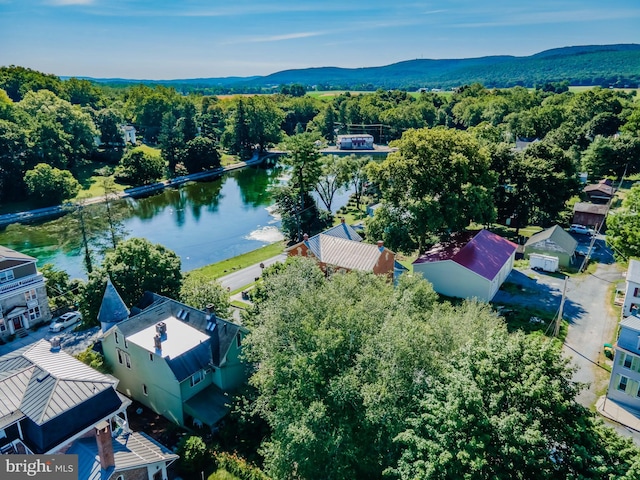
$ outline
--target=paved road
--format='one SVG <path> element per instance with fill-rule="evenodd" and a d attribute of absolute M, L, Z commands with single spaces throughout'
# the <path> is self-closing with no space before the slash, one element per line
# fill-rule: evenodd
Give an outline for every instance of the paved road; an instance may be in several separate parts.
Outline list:
<path fill-rule="evenodd" d="M 256 278 L 260 277 L 262 270 L 259 263 L 258 263 L 232 273 L 217 280 L 222 284 L 222 286 L 232 291 L 239 289 L 254 282 Z M 284 253 L 261 262 L 265 267 L 277 262 L 284 262 L 287 256 Z"/>

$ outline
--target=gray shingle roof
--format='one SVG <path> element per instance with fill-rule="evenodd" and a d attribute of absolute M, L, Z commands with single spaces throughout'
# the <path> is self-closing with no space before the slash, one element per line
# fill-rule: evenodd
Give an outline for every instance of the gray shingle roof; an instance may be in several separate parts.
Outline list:
<path fill-rule="evenodd" d="M 559 226 L 557 225 L 535 234 L 531 236 L 525 244 L 525 251 L 527 247 L 531 247 L 539 243 L 543 246 L 546 241 L 550 241 L 559 246 L 561 250 L 570 255 L 573 255 L 578 244 L 578 243 L 572 236 Z"/>
<path fill-rule="evenodd" d="M 114 449 L 115 468 L 111 469 L 105 472 L 101 469 L 95 438 L 83 438 L 75 441 L 66 454 L 78 454 L 78 478 L 89 480 L 105 480 L 115 472 L 120 472 L 160 462 L 172 462 L 179 457 L 147 435 L 140 432 L 133 432 L 126 435 L 120 435 L 112 440 Z"/>
<path fill-rule="evenodd" d="M 98 321 L 102 324 L 108 325 L 119 322 L 129 317 L 130 312 L 126 305 L 110 280 L 108 278 L 105 291 L 98 315 Z"/>
<path fill-rule="evenodd" d="M 109 389 L 115 390 L 117 380 L 102 374 L 62 351 L 52 352 L 50 343 L 44 339 L 40 341 L 0 357 L 0 415 L 3 417 L 19 410 L 36 424 L 41 425 Z"/>

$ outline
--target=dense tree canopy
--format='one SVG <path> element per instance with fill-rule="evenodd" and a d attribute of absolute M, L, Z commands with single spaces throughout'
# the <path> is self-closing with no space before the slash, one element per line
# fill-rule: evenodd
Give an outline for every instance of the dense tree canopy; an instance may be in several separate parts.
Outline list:
<path fill-rule="evenodd" d="M 141 185 L 155 182 L 163 176 L 165 169 L 165 160 L 161 157 L 147 152 L 141 149 L 133 149 L 126 152 L 123 156 L 116 170 L 116 177 L 134 185 Z"/>
<path fill-rule="evenodd" d="M 633 257 L 640 258 L 640 184 L 635 184 L 628 193 L 623 202 L 622 208 L 614 212 L 607 217 L 607 242 L 612 248 L 615 255 L 627 260 Z"/>
<path fill-rule="evenodd" d="M 47 206 L 60 204 L 64 200 L 72 198 L 79 192 L 80 186 L 78 182 L 69 171 L 51 167 L 49 164 L 41 163 L 25 173 L 25 181 L 29 194 L 41 204 Z"/>
<path fill-rule="evenodd" d="M 259 392 L 254 407 L 272 429 L 262 446 L 267 472 L 274 478 L 310 479 L 443 478 L 495 479 L 598 478 L 619 478 L 639 459 L 637 447 L 600 426 L 592 413 L 574 400 L 580 386 L 571 381 L 572 373 L 557 344 L 543 337 L 508 333 L 504 322 L 485 305 L 469 302 L 456 306 L 438 303 L 429 283 L 405 274 L 396 288 L 376 276 L 358 273 L 338 274 L 326 279 L 313 261 L 296 257 L 276 273 L 267 276 L 249 323 L 251 332 L 245 340 L 246 356 L 258 366 L 250 381 Z M 616 446 L 610 449 L 603 438 L 615 439 Z"/>
<path fill-rule="evenodd" d="M 484 225 L 495 218 L 492 195 L 495 179 L 491 172 L 488 152 L 470 134 L 452 129 L 437 128 L 432 129 L 408 130 L 395 145 L 399 151 L 389 154 L 386 160 L 372 168 L 370 172 L 371 179 L 379 185 L 383 199 L 382 210 L 389 213 L 374 217 L 366 226 L 375 238 L 381 238 L 392 248 L 398 248 L 405 251 L 425 247 L 430 236 L 463 229 L 473 221 Z M 390 233 L 397 230 L 405 231 L 409 244 L 400 244 Z M 390 226 L 387 221 L 394 222 Z"/>

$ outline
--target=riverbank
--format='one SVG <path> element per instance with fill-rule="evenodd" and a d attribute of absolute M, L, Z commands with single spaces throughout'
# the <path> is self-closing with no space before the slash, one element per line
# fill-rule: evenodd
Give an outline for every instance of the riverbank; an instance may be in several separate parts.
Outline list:
<path fill-rule="evenodd" d="M 257 151 L 251 159 L 226 166 L 174 178 L 148 185 L 130 188 L 120 192 L 109 195 L 109 200 L 114 200 L 126 198 L 138 198 L 148 196 L 168 188 L 178 187 L 192 181 L 199 181 L 217 177 L 231 171 L 262 163 L 269 155 L 260 156 Z M 26 211 L 0 215 L 0 227 L 5 227 L 13 223 L 27 223 L 39 220 L 59 217 L 73 210 L 78 206 L 85 206 L 106 202 L 105 196 L 99 196 L 84 200 L 75 204 L 70 203 Z"/>

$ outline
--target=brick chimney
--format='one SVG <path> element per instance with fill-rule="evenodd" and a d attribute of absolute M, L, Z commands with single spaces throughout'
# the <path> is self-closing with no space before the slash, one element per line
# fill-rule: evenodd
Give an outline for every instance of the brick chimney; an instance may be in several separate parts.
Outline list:
<path fill-rule="evenodd" d="M 308 241 L 309 237 L 307 233 L 304 233 L 303 236 L 303 241 Z"/>
<path fill-rule="evenodd" d="M 95 426 L 95 435 L 101 467 L 104 471 L 115 466 L 114 450 L 112 440 L 110 423 L 107 421 L 103 421 Z"/>
<path fill-rule="evenodd" d="M 378 240 L 377 243 L 377 245 L 380 251 L 382 251 L 384 248 L 384 242 L 382 240 Z"/>
<path fill-rule="evenodd" d="M 345 224 L 345 219 L 346 218 L 342 217 L 339 219 L 341 220 L 341 224 Z"/>

